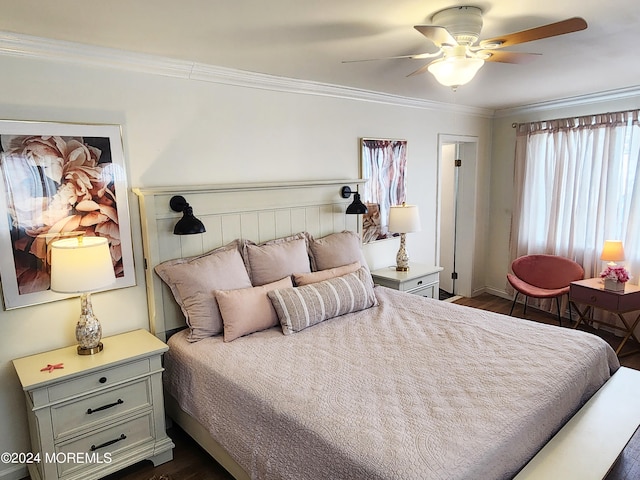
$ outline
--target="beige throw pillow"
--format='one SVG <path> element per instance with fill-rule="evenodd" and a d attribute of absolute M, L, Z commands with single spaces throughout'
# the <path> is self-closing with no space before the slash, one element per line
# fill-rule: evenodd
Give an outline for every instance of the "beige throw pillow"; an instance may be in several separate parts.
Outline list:
<path fill-rule="evenodd" d="M 307 237 L 309 248 L 312 270 L 317 271 L 329 269 L 349 264 L 356 262 L 360 262 L 361 266 L 369 269 L 361 249 L 361 241 L 359 235 L 352 231 L 344 231 L 336 233 L 317 239 L 308 234 Z"/>
<path fill-rule="evenodd" d="M 230 342 L 242 336 L 278 325 L 279 321 L 275 311 L 267 295 L 268 291 L 275 289 L 292 287 L 292 279 L 288 276 L 278 281 L 257 287 L 232 290 L 216 291 L 215 295 L 222 315 L 224 328 L 224 342 Z"/>
<path fill-rule="evenodd" d="M 236 241 L 200 256 L 170 260 L 156 266 L 155 271 L 169 287 L 176 301 L 180 307 L 190 329 L 188 340 L 194 342 L 210 336 L 221 334 L 223 327 L 222 319 L 214 293 L 215 290 L 226 289 L 234 289 L 251 287 L 250 280 L 238 248 Z"/>
<path fill-rule="evenodd" d="M 277 240 L 260 245 L 246 243 L 244 247 L 245 261 L 253 286 L 259 286 L 279 280 L 296 272 L 303 273 L 311 271 L 307 248 L 306 240 L 302 234 L 289 240 Z"/>
<path fill-rule="evenodd" d="M 295 286 L 301 286 L 311 284 L 352 273 L 358 270 L 361 266 L 359 262 L 355 262 L 350 264 L 342 266 L 310 273 L 293 274 Z"/>

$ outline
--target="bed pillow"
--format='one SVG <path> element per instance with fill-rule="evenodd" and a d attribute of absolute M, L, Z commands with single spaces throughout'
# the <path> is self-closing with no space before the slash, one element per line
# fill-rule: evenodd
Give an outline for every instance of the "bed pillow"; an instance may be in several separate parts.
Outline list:
<path fill-rule="evenodd" d="M 243 249 L 245 264 L 253 285 L 258 286 L 276 281 L 297 272 L 302 273 L 311 272 L 307 246 L 307 240 L 303 233 L 290 237 L 275 240 L 258 245 L 251 242 L 245 242 Z"/>
<path fill-rule="evenodd" d="M 215 294 L 223 320 L 224 342 L 230 342 L 242 336 L 278 325 L 279 320 L 272 304 L 267 296 L 267 292 L 274 289 L 283 289 L 293 286 L 290 275 L 281 280 L 257 287 L 216 291 Z"/>
<path fill-rule="evenodd" d="M 346 265 L 356 262 L 360 262 L 361 266 L 368 269 L 367 264 L 362 251 L 360 237 L 356 232 L 350 231 L 344 231 L 342 232 L 334 233 L 318 239 L 313 238 L 311 235 L 307 234 L 307 239 L 309 246 L 309 254 L 313 271 L 324 270 Z"/>
<path fill-rule="evenodd" d="M 223 327 L 222 319 L 214 293 L 214 290 L 246 288 L 252 286 L 250 279 L 239 251 L 239 243 L 235 242 L 219 248 L 200 256 L 171 260 L 155 266 L 155 270 L 160 277 L 169 287 L 175 299 L 182 311 L 190 330 L 187 340 L 194 342 L 222 333 Z"/>
<path fill-rule="evenodd" d="M 352 273 L 361 268 L 360 262 L 356 262 L 342 266 L 309 273 L 297 273 L 293 275 L 295 286 L 302 286 L 322 281 Z"/>
<path fill-rule="evenodd" d="M 305 286 L 272 290 L 267 293 L 274 307 L 285 335 L 291 334 L 334 317 L 366 309 L 378 304 L 371 282 L 366 280 L 370 277 L 369 272 L 362 267 L 356 272 Z"/>

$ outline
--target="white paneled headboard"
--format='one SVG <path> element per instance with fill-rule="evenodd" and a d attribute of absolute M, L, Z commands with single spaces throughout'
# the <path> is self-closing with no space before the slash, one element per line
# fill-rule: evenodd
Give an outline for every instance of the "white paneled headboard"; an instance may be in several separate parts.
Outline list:
<path fill-rule="evenodd" d="M 170 291 L 153 270 L 155 266 L 167 260 L 201 254 L 239 238 L 247 239 L 259 243 L 299 232 L 306 231 L 317 237 L 344 230 L 359 230 L 359 216 L 345 214 L 346 207 L 354 198 L 345 199 L 340 196 L 340 189 L 347 184 L 355 191 L 365 180 L 332 180 L 322 181 L 164 187 L 158 188 L 133 188 L 134 192 L 139 198 L 143 240 L 146 283 L 151 332 L 164 340 L 168 332 L 184 326 L 185 320 Z M 169 202 L 173 195 L 183 195 L 193 209 L 194 215 L 204 223 L 207 233 L 191 235 L 173 235 L 173 227 L 182 215 L 170 209 Z"/>

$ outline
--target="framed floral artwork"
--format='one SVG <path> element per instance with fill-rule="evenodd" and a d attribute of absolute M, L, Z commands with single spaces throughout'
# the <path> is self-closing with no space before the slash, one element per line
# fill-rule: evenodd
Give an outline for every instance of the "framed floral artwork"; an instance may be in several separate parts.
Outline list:
<path fill-rule="evenodd" d="M 5 310 L 57 300 L 71 296 L 52 292 L 50 288 L 50 244 L 57 239 L 72 236 L 99 236 L 108 238 L 116 282 L 112 288 L 120 288 L 135 285 L 126 173 L 120 125 L 93 125 L 35 122 L 0 121 L 0 212 L 4 220 L 0 228 L 0 273 Z"/>
<path fill-rule="evenodd" d="M 407 157 L 407 141 L 394 139 L 379 139 L 361 138 L 361 177 L 367 179 L 361 194 L 361 199 L 367 206 L 368 212 L 363 217 L 363 243 L 389 238 L 395 234 L 388 231 L 389 210 L 391 206 L 402 204 L 406 199 L 406 185 L 405 176 Z"/>

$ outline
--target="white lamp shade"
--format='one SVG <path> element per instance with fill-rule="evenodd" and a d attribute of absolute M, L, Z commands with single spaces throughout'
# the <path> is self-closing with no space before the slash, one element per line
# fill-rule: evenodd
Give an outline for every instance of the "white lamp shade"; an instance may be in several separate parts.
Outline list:
<path fill-rule="evenodd" d="M 107 287 L 115 282 L 115 275 L 107 239 L 103 237 L 75 237 L 55 241 L 50 245 L 51 251 L 51 290 L 60 293 L 86 293 Z"/>
<path fill-rule="evenodd" d="M 409 205 L 403 204 L 403 205 L 390 206 L 389 220 L 389 224 L 388 228 L 390 232 L 401 233 L 407 233 L 420 231 L 421 226 L 418 208 L 416 205 Z"/>
<path fill-rule="evenodd" d="M 603 249 L 601 255 L 601 260 L 609 262 L 625 261 L 625 255 L 622 241 L 618 240 L 607 240 L 604 242 Z"/>
<path fill-rule="evenodd" d="M 439 83 L 446 86 L 456 87 L 467 83 L 471 81 L 484 63 L 484 59 L 453 56 L 452 57 L 444 58 L 432 62 L 428 67 L 428 71 L 433 74 Z"/>

